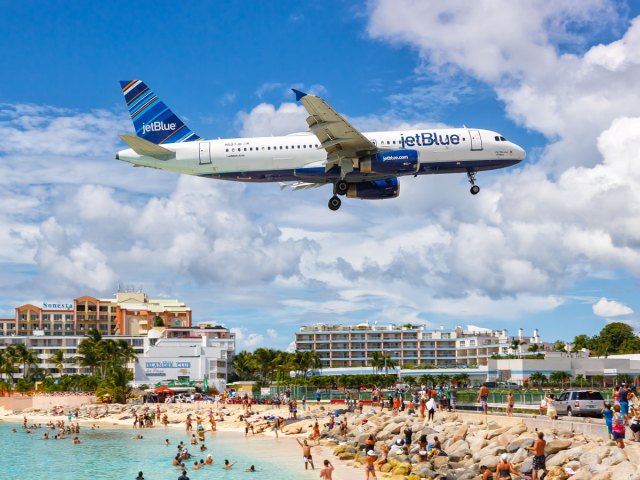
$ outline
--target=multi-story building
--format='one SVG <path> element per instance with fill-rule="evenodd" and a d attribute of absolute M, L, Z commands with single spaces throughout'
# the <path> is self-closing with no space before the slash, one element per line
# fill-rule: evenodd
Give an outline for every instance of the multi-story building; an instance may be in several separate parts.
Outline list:
<path fill-rule="evenodd" d="M 127 335 L 134 336 L 146 333 L 155 326 L 174 327 L 189 327 L 192 323 L 192 311 L 184 303 L 174 299 L 150 299 L 142 292 L 122 292 L 118 291 L 114 298 L 104 299 L 88 296 L 79 297 L 70 302 L 59 303 L 43 302 L 42 306 L 27 304 L 15 308 L 15 317 L 10 319 L 0 319 L 0 336 L 28 336 L 32 335 L 59 336 L 85 335 L 90 329 L 95 329 L 104 335 Z"/>
<path fill-rule="evenodd" d="M 156 330 L 149 333 L 144 340 L 143 352 L 138 357 L 134 374 L 136 384 L 154 385 L 160 382 L 165 384 L 169 381 L 188 382 L 194 381 L 200 383 L 207 379 L 209 386 L 214 387 L 223 392 L 232 370 L 232 363 L 235 350 L 235 334 L 222 326 L 201 323 L 194 328 L 181 328 L 177 327 L 165 329 L 161 332 Z"/>
<path fill-rule="evenodd" d="M 64 374 L 88 374 L 90 370 L 77 364 L 78 347 L 89 331 L 94 329 L 101 333 L 105 339 L 124 340 L 131 344 L 139 358 L 133 366 L 136 382 L 142 384 L 170 380 L 182 380 L 202 382 L 206 378 L 209 384 L 223 390 L 232 371 L 232 362 L 235 350 L 235 334 L 224 327 L 202 323 L 192 328 L 192 310 L 183 303 L 177 300 L 148 298 L 142 291 L 118 291 L 114 298 L 107 299 L 88 296 L 81 296 L 69 302 L 61 303 L 43 302 L 41 306 L 26 304 L 15 308 L 15 318 L 0 319 L 0 350 L 6 349 L 10 345 L 23 344 L 36 354 L 38 367 L 51 376 L 60 376 Z M 60 350 L 64 353 L 62 365 L 52 362 L 53 354 Z M 18 372 L 14 376 L 19 379 L 24 372 Z"/>
<path fill-rule="evenodd" d="M 532 337 L 525 337 L 521 328 L 517 337 L 511 337 L 506 330 L 496 331 L 468 325 L 466 332 L 460 326 L 451 331 L 439 330 L 428 330 L 420 326 L 376 325 L 362 324 L 351 326 L 318 324 L 311 326 L 302 326 L 295 336 L 296 349 L 304 351 L 315 350 L 319 354 L 324 368 L 359 367 L 369 366 L 372 354 L 377 352 L 389 355 L 401 367 L 406 365 L 421 366 L 446 367 L 487 365 L 489 359 L 493 357 L 526 352 L 532 344 L 541 351 L 549 347 L 540 340 L 537 329 Z"/>
<path fill-rule="evenodd" d="M 37 358 L 37 366 L 50 376 L 57 377 L 66 374 L 89 374 L 91 369 L 79 365 L 76 359 L 80 342 L 87 336 L 73 335 L 37 335 L 20 335 L 0 337 L 0 350 L 4 350 L 10 345 L 24 344 L 27 348 L 35 353 Z M 104 335 L 103 339 L 124 340 L 132 346 L 138 355 L 143 354 L 144 336 L 124 336 Z M 64 356 L 61 371 L 58 365 L 50 360 L 53 354 L 62 349 Z M 22 377 L 23 372 L 19 371 L 14 376 L 18 378 Z"/>

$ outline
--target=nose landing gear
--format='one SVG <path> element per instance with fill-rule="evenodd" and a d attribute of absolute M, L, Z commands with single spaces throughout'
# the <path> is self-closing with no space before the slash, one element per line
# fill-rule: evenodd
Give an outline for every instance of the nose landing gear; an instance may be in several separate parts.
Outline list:
<path fill-rule="evenodd" d="M 480 191 L 480 187 L 475 184 L 476 182 L 476 172 L 468 169 L 467 173 L 467 177 L 468 175 L 469 183 L 473 186 L 470 188 L 470 192 L 473 196 L 474 195 L 478 194 Z"/>

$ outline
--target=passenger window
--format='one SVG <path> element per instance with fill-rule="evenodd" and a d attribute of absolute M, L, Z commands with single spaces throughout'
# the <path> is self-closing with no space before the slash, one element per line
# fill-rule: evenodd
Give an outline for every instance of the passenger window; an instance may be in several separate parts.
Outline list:
<path fill-rule="evenodd" d="M 298 145 L 297 148 L 300 149 L 300 145 Z"/>
<path fill-rule="evenodd" d="M 396 144 L 396 141 L 394 139 L 393 144 Z"/>
<path fill-rule="evenodd" d="M 229 152 L 229 149 L 227 147 L 226 152 Z"/>
<path fill-rule="evenodd" d="M 286 146 L 285 145 L 285 149 L 288 149 L 290 147 Z"/>

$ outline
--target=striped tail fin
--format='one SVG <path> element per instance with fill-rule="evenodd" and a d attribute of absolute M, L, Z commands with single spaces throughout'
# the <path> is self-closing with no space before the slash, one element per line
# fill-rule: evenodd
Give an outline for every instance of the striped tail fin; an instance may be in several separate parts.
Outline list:
<path fill-rule="evenodd" d="M 120 81 L 121 86 L 136 132 L 137 136 L 156 144 L 164 144 L 195 141 L 201 138 L 190 130 L 166 105 L 149 88 L 145 83 L 140 80 Z"/>

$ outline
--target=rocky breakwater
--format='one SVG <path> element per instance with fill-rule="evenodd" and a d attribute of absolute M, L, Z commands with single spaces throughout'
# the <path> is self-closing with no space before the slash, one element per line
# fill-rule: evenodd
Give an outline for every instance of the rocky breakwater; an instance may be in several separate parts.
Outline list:
<path fill-rule="evenodd" d="M 432 422 L 406 415 L 376 414 L 372 412 L 349 416 L 350 431 L 344 438 L 336 432 L 322 431 L 322 445 L 334 448 L 334 455 L 360 469 L 366 460 L 365 442 L 370 435 L 374 435 L 375 443 L 374 450 L 378 458 L 383 458 L 383 447 L 388 448 L 387 461 L 379 467 L 384 476 L 397 480 L 438 479 L 457 480 L 468 480 L 480 478 L 480 466 L 485 465 L 494 472 L 502 454 L 506 453 L 509 461 L 524 475 L 531 472 L 533 455 L 526 447 L 532 446 L 538 431 L 530 431 L 524 423 L 501 427 L 499 418 L 492 417 L 461 421 L 456 414 L 441 414 Z M 619 480 L 640 480 L 640 446 L 632 444 L 623 450 L 617 448 L 613 442 L 602 438 L 552 428 L 542 431 L 547 444 L 546 450 L 548 474 L 545 478 L 549 480 Z M 418 440 L 421 435 L 426 435 L 429 443 L 433 443 L 434 437 L 438 437 L 446 454 L 428 459 L 418 454 L 419 449 Z M 404 428 L 410 425 L 413 431 L 412 442 L 408 450 L 398 445 L 404 440 Z"/>

